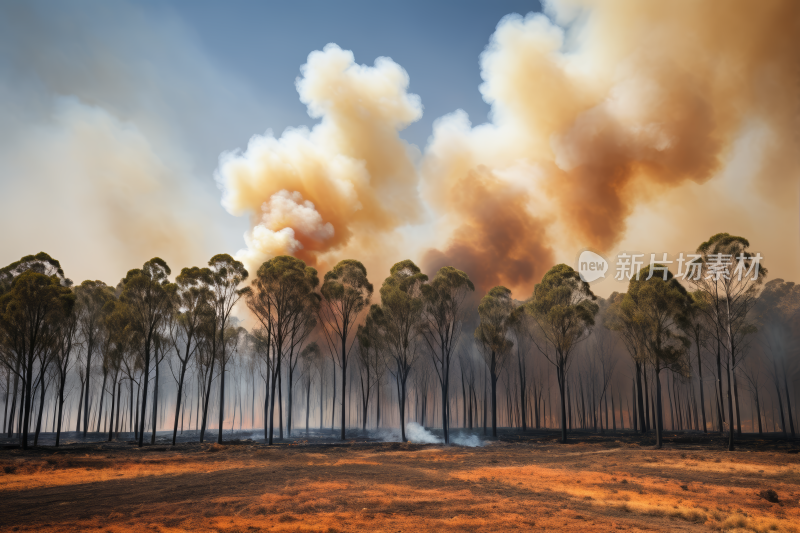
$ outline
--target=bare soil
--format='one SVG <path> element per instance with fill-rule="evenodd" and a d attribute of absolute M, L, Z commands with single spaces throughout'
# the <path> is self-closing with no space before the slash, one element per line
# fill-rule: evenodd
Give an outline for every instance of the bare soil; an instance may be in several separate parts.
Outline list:
<path fill-rule="evenodd" d="M 578 435 L 565 445 L 557 443 L 555 433 L 508 434 L 481 447 L 386 443 L 364 438 L 338 444 L 297 439 L 272 446 L 244 439 L 222 445 L 189 443 L 137 447 L 131 442 L 69 444 L 59 449 L 42 447 L 24 451 L 16 448 L 0 449 L 0 531 L 157 531 L 164 532 L 201 531 L 227 532 L 464 531 L 554 530 L 559 531 L 800 531 L 800 442 L 748 439 L 740 442 L 737 451 L 726 452 L 720 436 L 670 435 L 663 450 L 652 450 L 648 440 L 632 435 Z"/>

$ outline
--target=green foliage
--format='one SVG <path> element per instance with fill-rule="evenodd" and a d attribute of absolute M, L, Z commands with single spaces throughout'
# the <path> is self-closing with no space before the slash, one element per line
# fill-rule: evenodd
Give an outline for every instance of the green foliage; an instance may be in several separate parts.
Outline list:
<path fill-rule="evenodd" d="M 76 300 L 74 293 L 68 287 L 64 287 L 57 275 L 50 276 L 28 269 L 14 278 L 9 288 L 0 298 L 0 326 L 4 333 L 5 341 L 18 352 L 23 351 L 36 355 L 45 348 L 40 343 L 59 317 L 67 315 L 71 312 Z"/>
<path fill-rule="evenodd" d="M 594 324 L 594 318 L 599 309 L 588 283 L 581 280 L 579 273 L 567 265 L 559 264 L 550 269 L 545 275 L 540 283 L 535 286 L 533 296 L 526 306 L 526 310 L 535 320 L 543 337 L 555 351 L 556 358 L 566 358 L 578 342 L 586 337 Z"/>
<path fill-rule="evenodd" d="M 478 311 L 480 321 L 474 332 L 474 336 L 483 353 L 488 357 L 487 363 L 491 364 L 488 360 L 496 360 L 498 367 L 503 367 L 500 363 L 511 350 L 513 343 L 508 337 L 508 333 L 511 326 L 511 314 L 514 308 L 510 290 L 502 286 L 495 286 L 480 301 Z"/>
<path fill-rule="evenodd" d="M 621 305 L 625 319 L 634 321 L 638 326 L 641 353 L 658 371 L 663 368 L 667 368 L 675 372 L 688 377 L 690 373 L 687 356 L 687 351 L 690 345 L 689 339 L 680 334 L 680 327 L 695 301 L 673 275 L 667 270 L 666 280 L 656 275 L 647 280 L 651 267 L 647 266 L 639 270 L 639 276 L 630 280 L 628 291 L 622 299 Z M 653 265 L 654 268 L 663 268 L 663 265 Z"/>
<path fill-rule="evenodd" d="M 331 270 L 325 274 L 321 290 L 321 294 L 325 300 L 332 303 L 336 302 L 350 313 L 358 314 L 369 302 L 374 290 L 373 285 L 368 281 L 366 269 L 362 263 L 356 260 L 348 259 L 341 261 Z"/>

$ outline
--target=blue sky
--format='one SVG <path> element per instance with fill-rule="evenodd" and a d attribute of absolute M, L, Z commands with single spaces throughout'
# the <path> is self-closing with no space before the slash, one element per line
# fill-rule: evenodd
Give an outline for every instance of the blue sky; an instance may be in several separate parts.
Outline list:
<path fill-rule="evenodd" d="M 171 16 L 181 21 L 194 34 L 210 57 L 253 87 L 258 97 L 281 108 L 262 129 L 271 128 L 278 134 L 287 126 L 314 123 L 297 97 L 294 82 L 309 53 L 332 42 L 355 53 L 356 62 L 371 65 L 378 56 L 388 56 L 405 68 L 411 79 L 409 90 L 421 96 L 425 111 L 423 118 L 402 133 L 405 138 L 423 148 L 430 134 L 433 119 L 460 108 L 468 112 L 474 123 L 486 122 L 489 107 L 482 99 L 478 89 L 480 82 L 479 57 L 499 21 L 509 13 L 525 13 L 542 10 L 538 1 L 410 1 L 400 2 L 344 1 L 257 2 L 247 1 L 219 2 L 203 1 L 154 1 L 139 3 L 155 16 Z"/>

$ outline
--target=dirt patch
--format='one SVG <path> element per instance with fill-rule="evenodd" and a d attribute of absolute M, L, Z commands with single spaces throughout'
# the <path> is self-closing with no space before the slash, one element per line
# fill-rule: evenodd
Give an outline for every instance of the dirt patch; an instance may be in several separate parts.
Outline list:
<path fill-rule="evenodd" d="M 471 531 L 552 530 L 586 532 L 619 530 L 706 531 L 710 529 L 796 532 L 800 519 L 800 458 L 784 449 L 755 441 L 732 453 L 722 452 L 711 439 L 699 442 L 695 436 L 654 451 L 635 437 L 616 435 L 603 438 L 587 437 L 564 446 L 553 442 L 551 435 L 526 434 L 500 439 L 480 448 L 395 443 L 349 442 L 344 445 L 301 442 L 270 447 L 252 442 L 218 445 L 183 444 L 158 451 L 121 442 L 113 446 L 81 444 L 69 449 L 0 450 L 0 531 L 103 531 L 117 533 L 139 531 L 200 532 Z"/>

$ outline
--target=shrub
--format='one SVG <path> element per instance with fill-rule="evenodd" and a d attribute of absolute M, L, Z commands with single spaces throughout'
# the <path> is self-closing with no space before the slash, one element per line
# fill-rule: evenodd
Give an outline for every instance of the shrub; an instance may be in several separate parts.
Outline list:
<path fill-rule="evenodd" d="M 772 503 L 779 503 L 779 498 L 777 492 L 772 489 L 768 489 L 760 492 L 759 495 L 762 498 Z"/>

